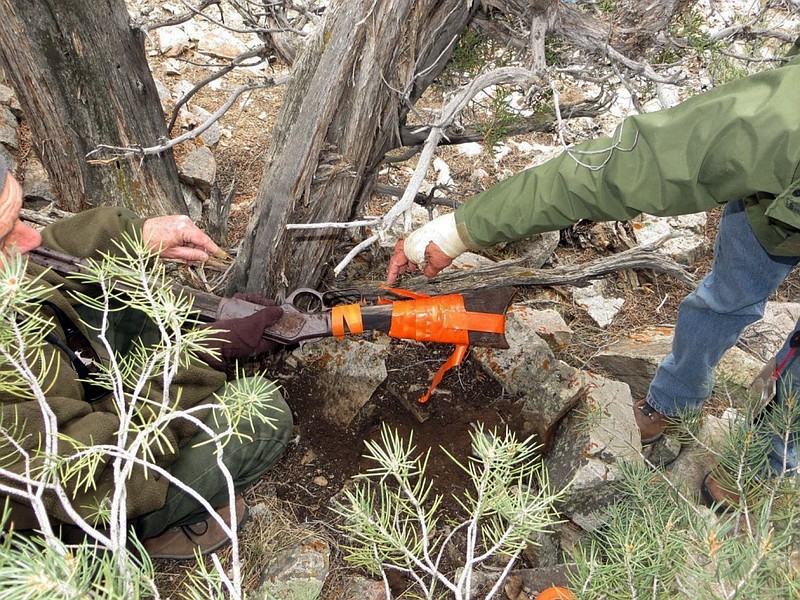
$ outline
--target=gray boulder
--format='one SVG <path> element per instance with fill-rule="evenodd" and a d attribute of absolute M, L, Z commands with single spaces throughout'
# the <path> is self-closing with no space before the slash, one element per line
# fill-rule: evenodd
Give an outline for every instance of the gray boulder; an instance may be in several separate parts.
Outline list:
<path fill-rule="evenodd" d="M 552 450 L 545 455 L 544 460 L 550 476 L 550 481 L 554 490 L 565 490 L 561 511 L 586 531 L 592 531 L 605 521 L 604 509 L 615 500 L 616 493 L 612 484 L 619 477 L 620 461 L 642 462 L 640 434 L 632 417 L 633 401 L 629 388 L 626 384 L 599 376 L 587 374 L 587 394 L 579 409 L 570 412 L 561 425 Z"/>
<path fill-rule="evenodd" d="M 552 445 L 556 427 L 561 420 L 578 402 L 584 388 L 583 373 L 556 359 L 547 343 L 535 333 L 539 325 L 537 311 L 524 306 L 516 306 L 507 314 L 506 337 L 510 347 L 504 350 L 500 349 L 474 348 L 473 354 L 487 372 L 504 386 L 509 393 L 523 397 L 524 406 L 522 414 L 525 419 L 524 433 L 537 433 L 540 443 L 546 449 Z"/>
<path fill-rule="evenodd" d="M 330 422 L 346 428 L 359 411 L 369 400 L 376 389 L 388 376 L 385 362 L 390 350 L 389 337 L 379 335 L 374 343 L 361 338 L 347 338 L 340 340 L 329 338 L 304 345 L 293 352 L 293 356 L 308 368 L 316 371 L 316 388 L 319 392 L 323 416 Z"/>

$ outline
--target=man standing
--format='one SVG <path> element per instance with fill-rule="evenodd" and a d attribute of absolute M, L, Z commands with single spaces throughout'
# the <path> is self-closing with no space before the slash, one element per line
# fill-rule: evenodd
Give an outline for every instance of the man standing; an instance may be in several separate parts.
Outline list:
<path fill-rule="evenodd" d="M 713 369 L 746 327 L 763 316 L 766 300 L 785 279 L 800 258 L 800 57 L 783 66 L 735 81 L 698 95 L 671 109 L 627 118 L 610 137 L 588 141 L 570 148 L 556 158 L 504 180 L 469 200 L 453 213 L 435 219 L 397 243 L 387 271 L 390 284 L 405 272 L 421 267 L 425 276 L 432 277 L 462 252 L 566 227 L 580 220 L 628 220 L 641 213 L 662 216 L 701 212 L 725 203 L 717 238 L 712 271 L 681 304 L 676 324 L 672 352 L 659 367 L 646 397 L 635 404 L 634 415 L 644 444 L 655 442 L 680 414 L 700 407 L 713 390 Z M 788 448 L 776 437 L 769 459 L 774 472 L 796 471 L 798 438 L 795 433 Z M 712 477 L 706 479 L 704 492 L 714 502 L 738 502 L 738 495 Z M 779 375 L 778 401 L 796 389 L 791 372 L 800 367 L 790 361 Z M 777 358 L 779 364 L 790 352 L 791 334 Z M 792 52 L 800 51 L 799 39 Z"/>

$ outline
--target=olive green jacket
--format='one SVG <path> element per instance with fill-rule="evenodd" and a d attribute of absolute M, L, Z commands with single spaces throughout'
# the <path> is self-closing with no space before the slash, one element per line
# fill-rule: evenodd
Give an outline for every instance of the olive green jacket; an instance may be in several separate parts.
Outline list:
<path fill-rule="evenodd" d="M 113 444 L 119 428 L 119 421 L 113 404 L 107 397 L 91 403 L 85 401 L 83 388 L 67 355 L 54 344 L 46 348 L 49 357 L 58 363 L 45 385 L 47 402 L 56 419 L 60 433 L 86 444 Z M 94 256 L 99 257 L 98 252 L 115 252 L 114 240 L 121 240 L 123 233 L 141 235 L 142 221 L 126 210 L 113 207 L 104 207 L 86 211 L 43 230 L 43 246 L 83 258 Z M 34 455 L 40 442 L 37 433 L 43 430 L 43 418 L 37 402 L 29 397 L 15 397 L 0 391 L 0 405 L 4 427 L 15 429 L 14 436 L 21 447 Z M 188 408 L 204 402 L 225 383 L 225 375 L 199 362 L 180 371 L 173 382 L 170 397 L 181 408 Z M 153 473 L 137 469 L 132 475 L 128 488 L 128 517 L 134 517 L 161 508 L 164 504 L 168 482 Z M 113 491 L 110 462 L 98 470 L 87 489 L 68 482 L 67 488 L 81 514 L 88 515 L 99 502 Z M 63 291 L 77 288 L 76 284 L 50 271 L 45 277 L 46 283 L 63 287 L 50 290 L 48 300 L 60 308 L 89 340 L 96 341 L 75 310 L 76 301 Z M 178 458 L 181 448 L 197 430 L 192 424 L 182 421 L 173 424 L 166 433 L 169 442 L 154 450 L 157 464 L 166 468 Z M 17 501 L 12 501 L 12 518 L 17 529 L 37 527 L 30 508 Z M 48 514 L 60 521 L 70 521 L 59 501 L 49 493 L 46 498 Z M 3 467 L 21 473 L 22 461 L 6 458 L 14 455 L 7 444 L 0 444 L 4 461 Z M 153 399 L 161 399 L 163 388 L 158 380 L 153 380 L 147 396 Z M 71 450 L 69 442 L 61 441 L 59 454 L 68 455 Z M 93 348 L 101 358 L 108 358 L 100 344 L 93 343 Z M 38 275 L 43 269 L 29 262 L 29 273 Z M 0 484 L 20 486 L 0 477 Z M 63 340 L 63 330 L 57 325 L 55 333 Z M 46 315 L 51 316 L 50 308 L 43 307 Z"/>
<path fill-rule="evenodd" d="M 511 177 L 478 194 L 456 210 L 455 217 L 460 236 L 467 246 L 477 248 L 564 228 L 582 219 L 597 221 L 628 220 L 641 213 L 662 216 L 700 212 L 734 199 L 744 199 L 752 226 L 762 244 L 773 255 L 800 256 L 800 57 L 783 66 L 732 82 L 696 96 L 671 109 L 627 118 L 610 137 L 583 142 L 545 163 Z"/>

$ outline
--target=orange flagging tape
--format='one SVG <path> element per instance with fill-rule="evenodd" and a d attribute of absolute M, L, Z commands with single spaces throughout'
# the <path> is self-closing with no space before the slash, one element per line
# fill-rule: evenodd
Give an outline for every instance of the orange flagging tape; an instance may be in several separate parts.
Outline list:
<path fill-rule="evenodd" d="M 449 358 L 440 368 L 434 377 L 432 382 L 424 396 L 419 399 L 419 403 L 425 403 L 430 397 L 435 388 L 436 388 L 443 378 L 447 371 L 461 364 L 466 354 L 469 345 L 458 344 Z"/>
<path fill-rule="evenodd" d="M 336 306 L 331 309 L 331 328 L 333 335 L 337 338 L 343 338 L 345 333 L 360 334 L 364 332 L 361 309 L 360 304 L 348 304 L 350 305 Z M 348 328 L 345 332 L 345 324 Z"/>
<path fill-rule="evenodd" d="M 505 329 L 505 315 L 465 311 L 463 297 L 459 294 L 432 297 L 427 297 L 410 301 L 397 301 L 392 304 L 392 316 L 389 335 L 397 338 L 444 343 L 469 344 L 469 331 L 476 331 L 503 334 Z"/>
<path fill-rule="evenodd" d="M 404 301 L 378 301 L 392 304 L 392 316 L 388 336 L 397 338 L 440 343 L 454 343 L 456 347 L 447 361 L 440 367 L 425 395 L 418 400 L 422 403 L 426 402 L 448 371 L 462 363 L 468 348 L 470 331 L 503 334 L 505 330 L 505 314 L 469 312 L 465 308 L 462 294 L 454 294 L 431 297 L 427 295 L 397 288 L 382 287 L 396 294 L 411 299 Z M 331 317 L 332 334 L 341 339 L 346 333 L 359 334 L 364 331 L 360 304 L 351 304 L 332 308 Z"/>

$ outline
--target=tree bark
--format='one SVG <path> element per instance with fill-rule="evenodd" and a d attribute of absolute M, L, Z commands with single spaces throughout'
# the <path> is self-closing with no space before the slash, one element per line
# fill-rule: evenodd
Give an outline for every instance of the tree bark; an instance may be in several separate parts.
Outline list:
<path fill-rule="evenodd" d="M 399 146 L 399 130 L 411 105 L 418 99 L 444 65 L 458 36 L 464 31 L 475 9 L 473 0 L 340 0 L 330 11 L 323 26 L 300 55 L 278 121 L 256 202 L 256 209 L 232 273 L 229 291 L 246 289 L 281 298 L 291 288 L 317 285 L 325 272 L 339 233 L 318 230 L 286 231 L 285 224 L 347 221 L 375 184 L 376 169 L 389 149 Z"/>
<path fill-rule="evenodd" d="M 146 60 L 141 33 L 130 28 L 125 0 L 0 0 L 0 63 L 16 91 L 32 133 L 33 143 L 64 209 L 74 212 L 96 205 L 122 205 L 141 215 L 187 213 L 172 152 L 128 161 L 114 160 L 98 165 L 88 164 L 86 154 L 101 144 L 124 146 L 146 145 L 168 136 L 156 88 Z"/>

